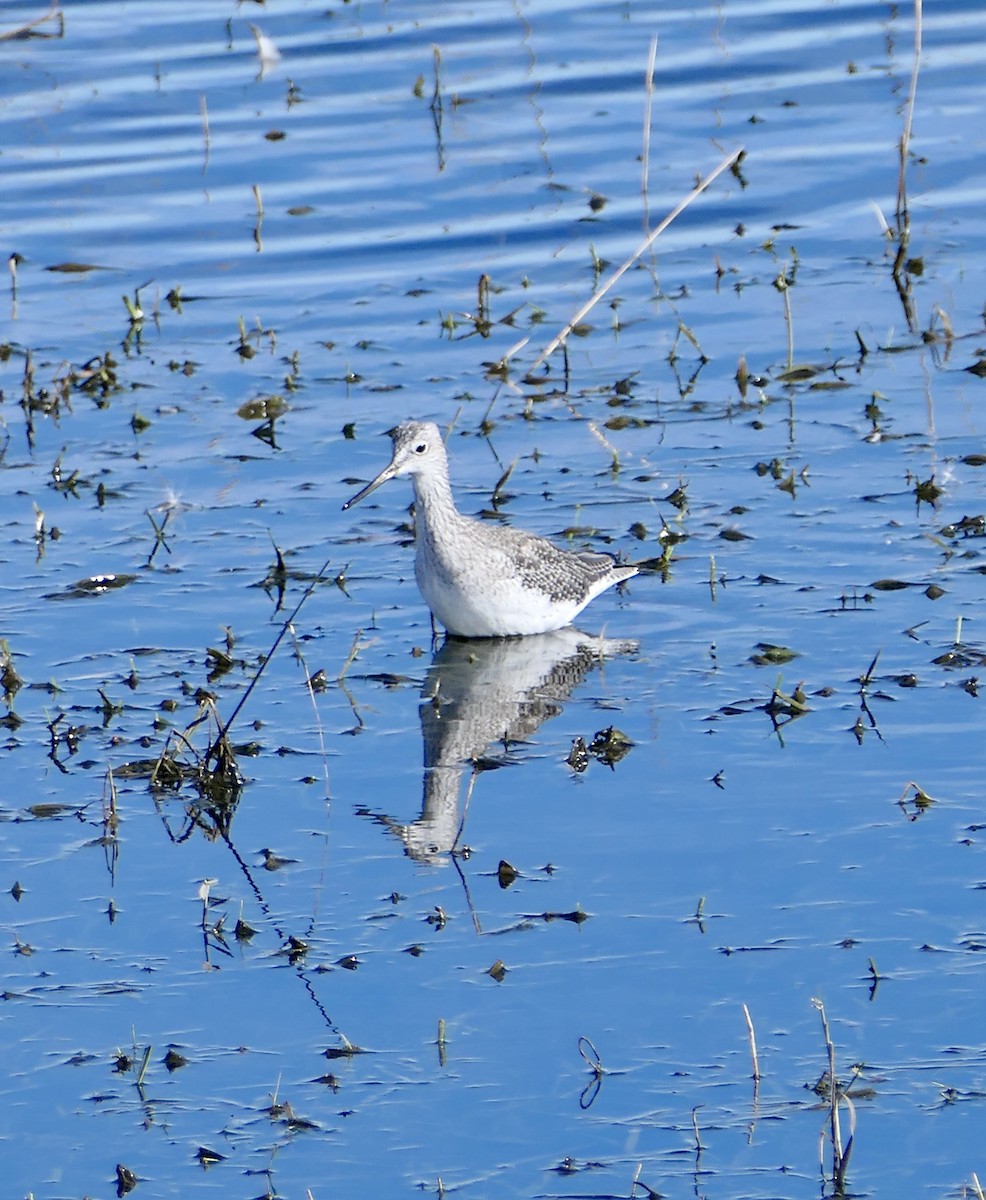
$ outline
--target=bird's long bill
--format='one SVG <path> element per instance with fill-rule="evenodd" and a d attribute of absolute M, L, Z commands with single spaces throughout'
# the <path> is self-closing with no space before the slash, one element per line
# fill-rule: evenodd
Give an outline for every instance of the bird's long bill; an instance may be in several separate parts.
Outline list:
<path fill-rule="evenodd" d="M 394 463 L 392 462 L 375 478 L 354 496 L 342 505 L 342 510 L 345 511 L 359 502 L 381 485 L 393 477 L 394 471 Z"/>

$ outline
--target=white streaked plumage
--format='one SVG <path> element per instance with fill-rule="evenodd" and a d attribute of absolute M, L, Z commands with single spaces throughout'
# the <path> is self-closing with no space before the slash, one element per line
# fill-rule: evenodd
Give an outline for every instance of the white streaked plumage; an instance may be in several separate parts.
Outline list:
<path fill-rule="evenodd" d="M 470 638 L 541 634 L 567 626 L 598 593 L 637 574 L 637 567 L 618 564 L 610 554 L 562 550 L 543 537 L 508 527 L 491 525 L 459 513 L 452 497 L 446 451 L 438 427 L 430 422 L 406 422 L 392 431 L 393 457 L 387 467 L 343 507 L 348 509 L 389 479 L 410 474 L 416 498 L 416 543 L 415 572 L 419 589 L 434 616 L 453 635 Z"/>

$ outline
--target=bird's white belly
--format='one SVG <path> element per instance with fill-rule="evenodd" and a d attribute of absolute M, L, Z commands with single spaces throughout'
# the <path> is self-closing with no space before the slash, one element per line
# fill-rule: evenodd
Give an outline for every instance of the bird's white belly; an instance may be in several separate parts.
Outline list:
<path fill-rule="evenodd" d="M 568 625 L 585 604 L 575 602 L 563 603 L 538 590 L 525 587 L 515 578 L 503 578 L 492 572 L 479 583 L 470 579 L 468 572 L 452 574 L 424 564 L 417 554 L 415 565 L 418 586 L 431 611 L 448 632 L 465 637 L 521 636 L 553 631 Z"/>

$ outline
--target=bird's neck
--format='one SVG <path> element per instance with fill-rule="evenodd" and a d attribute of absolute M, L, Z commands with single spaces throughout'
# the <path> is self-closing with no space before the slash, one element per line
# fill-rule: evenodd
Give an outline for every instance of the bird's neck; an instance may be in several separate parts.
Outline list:
<path fill-rule="evenodd" d="M 443 474 L 419 475 L 414 477 L 413 483 L 417 508 L 421 517 L 438 520 L 459 515 L 456 509 L 448 476 Z"/>
<path fill-rule="evenodd" d="M 439 475 L 419 476 L 414 477 L 415 502 L 415 526 L 419 553 L 427 546 L 431 557 L 441 557 L 446 553 L 452 539 L 453 531 L 463 522 L 468 520 L 459 513 L 455 505 L 448 476 L 443 473 Z"/>

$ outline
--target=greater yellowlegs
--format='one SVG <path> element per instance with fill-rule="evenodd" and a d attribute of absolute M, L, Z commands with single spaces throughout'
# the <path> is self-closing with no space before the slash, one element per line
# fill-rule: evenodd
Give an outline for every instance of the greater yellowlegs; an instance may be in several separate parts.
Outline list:
<path fill-rule="evenodd" d="M 564 628 L 600 592 L 637 574 L 637 567 L 619 564 L 610 554 L 562 550 L 543 537 L 508 527 L 488 524 L 460 514 L 452 497 L 446 451 L 437 425 L 427 422 L 406 422 L 392 430 L 393 457 L 381 473 L 342 507 L 348 509 L 391 478 L 411 475 L 415 493 L 416 535 L 415 573 L 418 586 L 431 611 L 451 635 L 469 638 L 533 635 Z"/>

